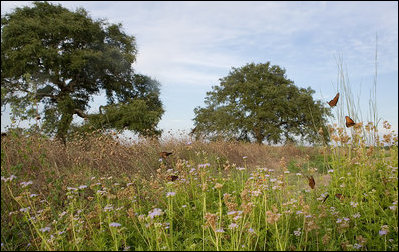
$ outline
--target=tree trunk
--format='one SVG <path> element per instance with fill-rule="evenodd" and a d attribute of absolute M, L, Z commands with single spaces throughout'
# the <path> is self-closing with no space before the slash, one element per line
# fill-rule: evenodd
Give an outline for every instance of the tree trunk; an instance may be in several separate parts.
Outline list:
<path fill-rule="evenodd" d="M 71 97 L 67 94 L 62 96 L 64 98 L 57 104 L 58 109 L 61 113 L 62 114 L 61 119 L 58 123 L 57 127 L 57 131 L 56 138 L 62 141 L 63 144 L 66 145 L 66 138 L 68 130 L 73 119 L 73 115 L 75 112 L 74 103 Z"/>
<path fill-rule="evenodd" d="M 60 121 L 59 121 L 58 125 L 56 138 L 60 140 L 65 146 L 66 144 L 66 139 L 67 133 L 73 118 L 73 114 L 63 114 Z"/>
<path fill-rule="evenodd" d="M 256 141 L 258 144 L 262 144 L 263 141 L 265 137 L 261 132 L 262 131 L 258 128 L 254 128 L 254 133 L 256 140 Z"/>

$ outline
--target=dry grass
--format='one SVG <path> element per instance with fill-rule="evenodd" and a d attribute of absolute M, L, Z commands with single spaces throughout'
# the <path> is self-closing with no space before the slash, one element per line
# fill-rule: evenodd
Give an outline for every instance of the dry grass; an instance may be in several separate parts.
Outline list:
<path fill-rule="evenodd" d="M 284 146 L 278 147 L 237 142 L 207 142 L 197 141 L 189 142 L 185 140 L 171 139 L 161 142 L 148 139 L 143 139 L 139 141 L 129 141 L 125 139 L 120 139 L 117 135 L 103 134 L 96 132 L 91 134 L 77 135 L 65 146 L 59 142 L 41 136 L 11 135 L 2 138 L 3 168 L 7 173 L 36 178 L 36 185 L 49 184 L 46 179 L 50 173 L 55 178 L 77 182 L 82 179 L 92 175 L 101 176 L 124 176 L 133 177 L 138 173 L 148 177 L 155 174 L 159 167 L 160 151 L 172 151 L 173 155 L 169 156 L 166 163 L 173 164 L 179 160 L 192 160 L 202 163 L 205 159 L 214 167 L 230 164 L 238 167 L 246 165 L 253 168 L 258 167 L 266 167 L 278 171 L 281 166 L 281 158 L 284 157 L 287 164 L 294 160 L 298 166 L 307 161 L 304 157 L 308 157 L 318 153 L 317 149 L 309 147 Z"/>

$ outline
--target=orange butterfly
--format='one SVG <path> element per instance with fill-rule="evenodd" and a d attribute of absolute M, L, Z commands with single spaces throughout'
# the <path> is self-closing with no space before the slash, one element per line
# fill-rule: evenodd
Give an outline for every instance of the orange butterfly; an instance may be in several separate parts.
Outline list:
<path fill-rule="evenodd" d="M 338 193 L 339 194 L 335 194 L 335 197 L 341 200 L 343 200 L 344 196 L 342 194 Z"/>
<path fill-rule="evenodd" d="M 168 175 L 168 180 L 170 181 L 174 181 L 179 177 L 175 175 L 170 175 L 169 177 Z"/>
<path fill-rule="evenodd" d="M 339 98 L 339 93 L 337 93 L 337 94 L 332 100 L 327 103 L 332 107 L 336 106 L 337 103 Z"/>
<path fill-rule="evenodd" d="M 345 115 L 346 123 L 346 127 L 348 127 L 348 128 L 355 125 L 356 124 L 350 117 L 346 116 Z"/>
<path fill-rule="evenodd" d="M 313 177 L 314 176 L 307 176 L 307 177 L 309 181 L 309 185 L 313 190 L 315 186 L 315 181 Z"/>
<path fill-rule="evenodd" d="M 161 157 L 161 158 L 165 158 L 166 160 L 167 156 L 174 154 L 172 153 L 174 152 L 161 152 L 159 153 Z"/>

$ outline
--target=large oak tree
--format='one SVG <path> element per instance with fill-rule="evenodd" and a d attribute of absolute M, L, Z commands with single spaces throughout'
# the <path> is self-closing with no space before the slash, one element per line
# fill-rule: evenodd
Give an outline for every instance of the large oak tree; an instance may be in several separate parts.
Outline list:
<path fill-rule="evenodd" d="M 121 24 L 110 24 L 103 19 L 93 20 L 84 9 L 80 8 L 73 12 L 59 5 L 55 5 L 45 2 L 34 2 L 33 7 L 16 8 L 13 12 L 3 16 L 1 20 L 1 79 L 2 107 L 9 104 L 15 117 L 27 119 L 41 115 L 43 122 L 43 129 L 65 141 L 69 129 L 74 115 L 87 119 L 99 127 L 112 128 L 126 128 L 143 135 L 152 135 L 161 133 L 155 128 L 164 112 L 159 97 L 159 83 L 146 76 L 135 74 L 131 64 L 136 60 L 136 51 L 135 37 L 127 35 L 123 30 Z M 104 113 L 88 116 L 87 111 L 91 97 L 104 92 L 108 100 Z M 104 120 L 108 112 L 108 118 L 113 116 L 114 120 Z M 41 104 L 39 112 L 37 104 Z"/>
<path fill-rule="evenodd" d="M 285 70 L 268 62 L 264 64 L 248 64 L 240 68 L 235 68 L 225 77 L 220 80 L 220 86 L 213 86 L 213 91 L 207 92 L 204 108 L 198 107 L 194 109 L 195 116 L 193 134 L 197 136 L 204 136 L 211 139 L 218 138 L 250 141 L 254 140 L 258 143 L 265 142 L 269 143 L 296 142 L 298 138 L 312 143 L 328 141 L 328 135 L 319 136 L 318 132 L 321 127 L 325 129 L 326 117 L 330 115 L 330 111 L 319 101 L 313 100 L 312 95 L 314 91 L 310 88 L 299 88 L 285 76 Z"/>

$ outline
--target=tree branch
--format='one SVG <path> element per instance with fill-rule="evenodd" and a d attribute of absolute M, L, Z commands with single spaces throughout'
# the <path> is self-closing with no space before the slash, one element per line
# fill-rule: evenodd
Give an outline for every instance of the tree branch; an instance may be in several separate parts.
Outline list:
<path fill-rule="evenodd" d="M 56 99 L 59 97 L 56 95 L 46 93 L 42 93 L 38 92 L 36 94 L 37 97 L 50 97 Z"/>
<path fill-rule="evenodd" d="M 80 117 L 85 119 L 89 116 L 82 111 L 83 110 L 77 109 L 75 107 L 74 112 L 74 114 L 76 114 Z"/>

